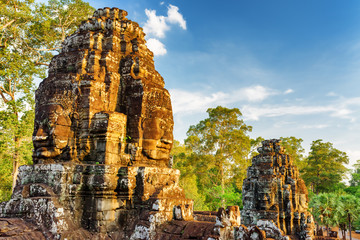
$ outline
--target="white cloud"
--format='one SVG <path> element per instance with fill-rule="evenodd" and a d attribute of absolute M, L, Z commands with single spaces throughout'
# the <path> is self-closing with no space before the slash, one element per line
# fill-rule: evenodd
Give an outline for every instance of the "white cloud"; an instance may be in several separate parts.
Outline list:
<path fill-rule="evenodd" d="M 144 25 L 143 29 L 149 39 L 147 40 L 149 49 L 153 51 L 155 55 L 163 55 L 167 52 L 164 44 L 159 41 L 158 38 L 166 38 L 166 32 L 170 30 L 172 25 L 179 25 L 182 29 L 186 30 L 186 22 L 183 16 L 179 11 L 179 7 L 169 4 L 167 14 L 167 16 L 161 16 L 156 15 L 156 10 L 145 9 L 145 13 L 148 19 Z M 164 5 L 164 2 L 160 2 L 160 5 Z M 153 48 L 149 47 L 151 43 Z"/>
<path fill-rule="evenodd" d="M 179 12 L 179 8 L 176 6 L 170 4 L 168 8 L 168 13 L 167 11 L 168 17 L 166 19 L 169 23 L 176 24 L 178 23 L 181 28 L 185 30 L 187 29 L 186 25 L 186 21 L 184 19 L 182 14 L 180 13 Z"/>
<path fill-rule="evenodd" d="M 186 113 L 203 112 L 217 102 L 220 106 L 220 102 L 224 103 L 224 99 L 228 99 L 228 94 L 221 92 L 214 93 L 210 95 L 205 94 L 200 92 L 190 92 L 182 90 L 172 89 L 170 91 L 172 102 L 173 110 L 174 114 L 179 113 Z"/>
<path fill-rule="evenodd" d="M 286 95 L 294 92 L 294 90 L 292 89 L 288 89 L 283 93 Z"/>
<path fill-rule="evenodd" d="M 330 115 L 333 116 L 341 118 L 347 118 L 352 120 L 354 119 L 349 116 L 352 112 L 351 110 L 345 108 L 343 109 L 339 108 L 341 109 L 337 109 Z"/>
<path fill-rule="evenodd" d="M 157 39 L 153 38 L 151 38 L 147 40 L 147 47 L 155 54 L 153 55 L 159 56 L 164 55 L 168 52 L 167 51 L 164 44 Z"/>
<path fill-rule="evenodd" d="M 207 108 L 211 107 L 215 107 L 219 105 L 223 105 L 237 102 L 241 101 L 250 102 L 260 102 L 264 100 L 270 96 L 277 94 L 277 91 L 259 85 L 243 88 L 237 89 L 227 93 L 221 92 L 221 91 L 210 94 L 208 94 L 201 92 L 191 92 L 177 89 L 173 89 L 169 90 L 171 94 L 173 109 L 174 113 L 184 113 L 205 112 Z"/>
<path fill-rule="evenodd" d="M 277 117 L 287 115 L 308 115 L 313 114 L 328 113 L 332 117 L 347 119 L 351 121 L 351 122 L 355 122 L 356 118 L 353 116 L 355 111 L 349 109 L 354 109 L 353 105 L 360 105 L 360 98 L 356 97 L 357 98 L 341 99 L 338 100 L 334 103 L 330 103 L 326 105 L 320 106 L 313 105 L 307 106 L 301 106 L 297 105 L 289 106 L 280 106 L 282 105 L 272 106 L 267 105 L 259 106 L 254 106 L 246 105 L 241 109 L 243 114 L 246 119 L 253 120 L 259 120 L 260 117 Z"/>
<path fill-rule="evenodd" d="M 326 94 L 326 96 L 333 97 L 339 96 L 334 92 L 330 92 Z"/>
<path fill-rule="evenodd" d="M 153 10 L 145 9 L 145 13 L 148 18 L 148 19 L 143 28 L 145 33 L 151 36 L 153 35 L 154 36 L 160 38 L 164 38 L 165 36 L 165 32 L 170 29 L 170 28 L 166 22 L 166 17 L 164 16 L 157 16 L 156 14 L 156 10 Z"/>
<path fill-rule="evenodd" d="M 241 108 L 241 110 L 246 120 L 259 120 L 261 116 L 262 117 L 277 117 L 287 115 L 304 115 L 321 113 L 328 112 L 335 112 L 336 108 L 329 106 L 266 106 L 268 105 L 262 106 L 255 106 L 245 105 L 245 106 Z"/>
<path fill-rule="evenodd" d="M 171 29 L 171 26 L 168 24 L 178 24 L 182 29 L 186 30 L 186 22 L 183 17 L 183 15 L 179 12 L 179 8 L 176 6 L 170 4 L 168 7 L 167 16 L 157 16 L 156 14 L 156 10 L 145 9 L 145 13 L 148 18 L 143 28 L 145 33 L 151 37 L 165 38 L 165 33 Z"/>
<path fill-rule="evenodd" d="M 228 92 L 216 92 L 211 94 L 202 92 L 192 92 L 183 90 L 175 89 L 170 90 L 173 106 L 174 114 L 180 113 L 185 114 L 201 113 L 205 112 L 207 108 L 220 105 L 237 104 L 246 120 L 253 120 L 257 121 L 261 118 L 268 118 L 279 117 L 289 115 L 297 116 L 302 115 L 307 115 L 326 114 L 330 117 L 345 119 L 355 122 L 356 118 L 354 116 L 356 112 L 354 106 L 360 105 L 360 98 L 348 98 L 350 99 L 341 98 L 336 101 L 322 105 L 303 105 L 299 102 L 295 102 L 291 105 L 287 104 L 277 104 L 275 105 L 263 104 L 264 100 L 269 99 L 270 96 L 279 95 L 283 93 L 277 90 L 264 87 L 265 86 L 257 85 L 238 89 Z M 301 128 L 311 128 L 322 129 L 330 126 L 323 124 L 319 125 L 312 125 L 304 126 Z"/>
<path fill-rule="evenodd" d="M 243 88 L 237 91 L 234 92 L 240 95 L 234 97 L 240 100 L 241 98 L 242 100 L 241 96 L 248 101 L 253 102 L 257 102 L 262 101 L 267 98 L 271 95 L 275 95 L 278 94 L 274 90 L 263 87 L 264 86 L 256 85 L 258 86 L 246 87 L 248 88 Z"/>
<path fill-rule="evenodd" d="M 330 125 L 326 124 L 320 124 L 316 125 L 303 125 L 302 128 L 305 129 L 322 129 L 330 127 Z"/>

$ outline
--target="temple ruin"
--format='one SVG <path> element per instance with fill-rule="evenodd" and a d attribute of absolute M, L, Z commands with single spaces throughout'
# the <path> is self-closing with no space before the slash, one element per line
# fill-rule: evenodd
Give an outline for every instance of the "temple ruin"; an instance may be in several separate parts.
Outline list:
<path fill-rule="evenodd" d="M 244 181 L 243 186 L 243 209 L 241 213 L 242 223 L 247 226 L 252 225 L 256 225 L 266 232 L 266 236 L 277 239 L 287 239 L 281 236 L 295 236 L 299 239 L 314 239 L 314 221 L 312 216 L 308 210 L 308 193 L 304 181 L 300 178 L 297 168 L 293 165 L 292 160 L 289 155 L 285 154 L 283 147 L 280 144 L 280 140 L 273 139 L 263 141 L 262 146 L 258 148 L 259 155 L 253 157 L 252 164 L 247 171 L 247 177 Z"/>
<path fill-rule="evenodd" d="M 186 199 L 183 189 L 179 185 L 180 171 L 171 167 L 170 154 L 173 138 L 173 119 L 170 95 L 164 87 L 164 80 L 154 67 L 153 54 L 145 45 L 144 33 L 137 23 L 127 19 L 125 11 L 115 8 L 106 8 L 95 11 L 93 17 L 82 23 L 77 31 L 64 41 L 61 53 L 52 59 L 47 78 L 43 80 L 36 92 L 36 103 L 33 139 L 33 166 L 20 166 L 16 185 L 11 200 L 0 204 L 0 239 L 195 239 L 302 239 L 312 239 L 313 223 L 312 217 L 307 210 L 307 191 L 288 155 L 284 154 L 277 140 L 264 141 L 258 156 L 254 157 L 243 187 L 244 207 L 240 214 L 240 207 L 232 206 L 213 212 L 193 212 L 193 200 Z"/>

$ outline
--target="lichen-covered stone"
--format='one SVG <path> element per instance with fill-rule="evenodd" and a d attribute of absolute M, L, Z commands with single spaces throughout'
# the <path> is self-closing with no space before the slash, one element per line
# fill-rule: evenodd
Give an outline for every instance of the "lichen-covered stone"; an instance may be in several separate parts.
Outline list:
<path fill-rule="evenodd" d="M 288 239 L 287 235 L 294 236 L 304 240 L 313 238 L 314 226 L 313 218 L 308 209 L 308 193 L 304 181 L 299 177 L 299 173 L 297 169 L 293 164 L 290 156 L 286 154 L 280 144 L 279 140 L 273 139 L 271 140 L 266 140 L 262 142 L 262 147 L 258 148 L 259 155 L 252 158 L 252 166 L 248 167 L 247 176 L 243 184 L 243 209 L 241 213 L 242 223 L 247 226 L 257 225 L 260 229 L 265 230 L 266 236 L 280 240 L 284 239 Z"/>

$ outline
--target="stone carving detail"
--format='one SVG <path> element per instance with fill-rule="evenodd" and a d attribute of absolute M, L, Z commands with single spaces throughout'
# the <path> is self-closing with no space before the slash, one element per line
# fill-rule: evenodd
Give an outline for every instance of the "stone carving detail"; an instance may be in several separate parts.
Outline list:
<path fill-rule="evenodd" d="M 123 10 L 106 8 L 97 10 L 92 18 L 82 23 L 77 32 L 69 37 L 64 41 L 61 53 L 52 59 L 49 69 L 49 75 L 40 85 L 36 93 L 36 112 L 33 139 L 35 149 L 33 158 L 35 163 L 45 163 L 71 161 L 77 161 L 89 163 L 99 162 L 109 164 L 138 165 L 158 166 L 165 167 L 169 164 L 169 153 L 172 146 L 172 137 L 173 122 L 170 95 L 164 87 L 164 80 L 154 68 L 153 53 L 147 49 L 142 28 L 136 23 L 131 21 L 126 18 L 127 13 Z"/>
<path fill-rule="evenodd" d="M 304 181 L 299 177 L 299 173 L 297 169 L 293 164 L 290 156 L 286 154 L 280 144 L 280 140 L 273 139 L 271 140 L 266 140 L 262 142 L 262 147 L 258 148 L 259 155 L 252 158 L 252 166 L 248 167 L 247 176 L 243 184 L 243 209 L 241 213 L 242 223 L 247 226 L 256 225 L 266 232 L 266 237 L 278 239 L 288 239 L 287 235 L 297 236 L 300 239 L 313 239 L 314 225 L 312 216 L 308 211 L 308 193 Z"/>

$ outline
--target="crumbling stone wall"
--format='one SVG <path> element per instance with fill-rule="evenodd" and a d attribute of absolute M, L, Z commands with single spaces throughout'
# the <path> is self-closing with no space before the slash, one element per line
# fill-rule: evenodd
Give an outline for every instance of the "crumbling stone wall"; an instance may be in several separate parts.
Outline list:
<path fill-rule="evenodd" d="M 285 153 L 283 148 L 280 144 L 280 140 L 274 139 L 270 140 L 266 140 L 262 142 L 262 147 L 258 148 L 259 155 L 252 158 L 252 166 L 248 167 L 247 176 L 243 184 L 243 198 L 242 223 L 247 226 L 253 225 L 257 225 L 260 229 L 265 230 L 267 237 L 271 237 L 277 239 L 287 239 L 286 235 L 291 236 L 296 236 L 300 239 L 313 239 L 314 225 L 312 216 L 308 210 L 308 193 L 304 181 L 300 178 L 297 168 L 293 165 L 291 157 Z"/>

